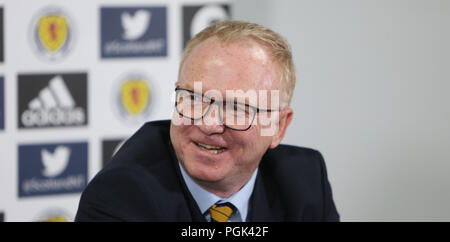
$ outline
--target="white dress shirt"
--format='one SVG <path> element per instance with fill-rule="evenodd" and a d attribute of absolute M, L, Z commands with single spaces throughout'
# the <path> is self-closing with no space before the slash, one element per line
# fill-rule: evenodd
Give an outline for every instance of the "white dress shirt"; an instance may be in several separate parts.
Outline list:
<path fill-rule="evenodd" d="M 220 203 L 230 202 L 236 207 L 237 211 L 229 218 L 229 222 L 240 222 L 245 221 L 248 213 L 249 207 L 249 200 L 253 190 L 258 170 L 257 168 L 250 179 L 239 191 L 227 198 L 222 198 L 214 194 L 207 191 L 194 182 L 184 169 L 182 165 L 179 162 L 180 169 L 184 180 L 190 192 L 197 203 L 202 213 L 205 217 L 207 221 L 211 221 L 210 215 L 208 210 L 213 204 Z"/>

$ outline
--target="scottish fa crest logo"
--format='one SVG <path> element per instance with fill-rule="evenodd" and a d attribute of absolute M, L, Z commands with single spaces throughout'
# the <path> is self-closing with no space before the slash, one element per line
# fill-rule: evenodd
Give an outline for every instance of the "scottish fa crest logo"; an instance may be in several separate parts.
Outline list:
<path fill-rule="evenodd" d="M 113 96 L 115 105 L 115 109 L 118 113 L 122 120 L 128 123 L 133 124 L 138 124 L 147 121 L 150 113 L 151 96 L 152 97 L 151 87 L 149 79 L 145 75 L 138 73 L 131 73 L 123 76 L 118 82 L 115 92 Z"/>
<path fill-rule="evenodd" d="M 49 60 L 56 60 L 65 57 L 70 49 L 73 41 L 74 26 L 67 13 L 59 8 L 54 7 L 52 8 L 47 8 L 40 12 L 35 17 L 31 26 L 31 38 L 35 49 L 39 55 Z"/>
<path fill-rule="evenodd" d="M 57 51 L 61 49 L 65 46 L 65 43 L 69 40 L 67 19 L 63 16 L 57 15 L 45 15 L 40 18 L 38 22 L 37 30 L 38 40 L 41 48 L 45 49 L 45 50 L 53 52 Z"/>
<path fill-rule="evenodd" d="M 146 80 L 141 78 L 137 78 L 135 79 L 130 79 L 125 81 L 120 88 L 120 98 L 123 109 L 130 115 L 138 115 L 144 111 L 148 107 L 150 96 L 150 91 L 149 86 Z"/>

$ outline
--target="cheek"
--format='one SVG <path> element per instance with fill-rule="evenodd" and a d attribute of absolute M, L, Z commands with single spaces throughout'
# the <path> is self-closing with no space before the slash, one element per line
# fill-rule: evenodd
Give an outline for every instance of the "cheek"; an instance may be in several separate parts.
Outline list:
<path fill-rule="evenodd" d="M 254 127 L 247 131 L 235 131 L 238 132 L 250 132 L 248 133 L 239 134 L 239 137 L 233 137 L 233 145 L 236 152 L 234 154 L 236 159 L 242 162 L 247 162 L 251 160 L 257 159 L 264 154 L 269 146 L 271 141 L 270 137 L 264 137 L 259 135 L 259 129 Z"/>
<path fill-rule="evenodd" d="M 193 124 L 192 120 L 182 117 L 174 108 L 172 115 L 171 124 L 172 126 L 176 126 L 178 128 L 188 125 Z M 181 130 L 176 130 L 179 131 Z"/>
<path fill-rule="evenodd" d="M 178 157 L 178 158 L 182 159 L 183 157 L 185 148 L 189 141 L 188 137 L 189 130 L 189 126 L 183 125 L 176 125 L 172 123 L 170 133 L 170 139 Z"/>
<path fill-rule="evenodd" d="M 190 142 L 189 133 L 190 135 L 190 130 L 189 126 L 183 125 L 179 126 L 178 126 L 176 130 L 177 134 L 177 139 L 178 141 L 180 146 L 182 146 L 182 148 L 185 148 L 188 144 Z"/>

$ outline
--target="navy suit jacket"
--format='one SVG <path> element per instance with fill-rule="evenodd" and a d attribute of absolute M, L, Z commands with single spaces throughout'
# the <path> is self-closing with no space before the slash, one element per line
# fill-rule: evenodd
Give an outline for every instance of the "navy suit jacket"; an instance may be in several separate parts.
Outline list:
<path fill-rule="evenodd" d="M 182 177 L 169 136 L 170 121 L 162 121 L 148 122 L 135 133 L 122 147 L 103 170 L 98 173 L 82 193 L 75 221 L 206 221 L 193 197 L 190 193 Z M 247 221 L 339 221 L 339 216 L 333 201 L 331 189 L 327 176 L 324 160 L 319 152 L 311 149 L 285 145 L 280 145 L 276 148 L 267 150 L 261 161 L 253 192 L 250 199 L 250 204 Z"/>

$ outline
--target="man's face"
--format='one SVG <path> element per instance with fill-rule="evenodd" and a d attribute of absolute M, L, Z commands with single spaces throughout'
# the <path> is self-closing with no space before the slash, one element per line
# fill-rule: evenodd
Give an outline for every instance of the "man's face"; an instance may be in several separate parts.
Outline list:
<path fill-rule="evenodd" d="M 222 125 L 217 114 L 218 106 L 213 104 L 210 111 L 202 120 L 193 121 L 189 124 L 176 125 L 173 119 L 185 119 L 175 112 L 172 121 L 170 132 L 171 139 L 178 158 L 189 175 L 200 184 L 206 186 L 227 188 L 240 184 L 245 184 L 259 164 L 263 155 L 268 148 L 278 145 L 279 140 L 274 140 L 274 136 L 261 136 L 261 126 L 255 123 L 246 131 L 238 131 L 227 128 Z M 213 37 L 203 42 L 194 49 L 181 68 L 179 79 L 177 86 L 194 91 L 194 82 L 201 82 L 203 94 L 209 90 L 218 90 L 226 100 L 226 90 L 241 90 L 245 92 L 249 90 L 278 90 L 279 71 L 267 49 L 253 40 L 242 40 L 226 45 L 222 45 L 217 38 Z M 252 100 L 250 104 L 258 107 L 262 106 Z M 220 146 L 221 152 L 216 151 Z"/>

